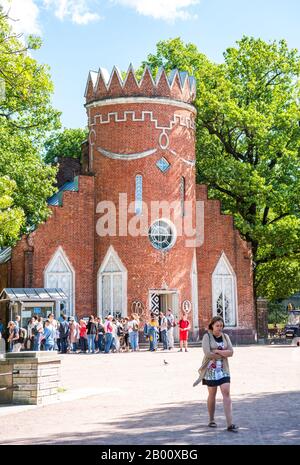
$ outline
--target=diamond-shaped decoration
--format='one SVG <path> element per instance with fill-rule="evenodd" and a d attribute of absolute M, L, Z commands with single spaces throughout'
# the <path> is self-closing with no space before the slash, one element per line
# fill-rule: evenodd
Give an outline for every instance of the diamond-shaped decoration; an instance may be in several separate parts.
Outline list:
<path fill-rule="evenodd" d="M 156 166 L 164 173 L 165 172 L 169 169 L 170 165 L 170 163 L 163 157 L 156 162 Z"/>

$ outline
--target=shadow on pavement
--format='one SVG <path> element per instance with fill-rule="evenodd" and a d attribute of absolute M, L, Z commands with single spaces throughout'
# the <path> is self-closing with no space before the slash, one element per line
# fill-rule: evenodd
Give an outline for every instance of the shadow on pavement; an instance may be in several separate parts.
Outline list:
<path fill-rule="evenodd" d="M 230 433 L 225 430 L 225 420 L 221 400 L 217 402 L 216 419 L 219 428 L 213 429 L 207 427 L 206 402 L 197 402 L 178 404 L 163 404 L 161 408 L 148 410 L 122 417 L 116 421 L 85 424 L 83 429 L 90 429 L 89 433 L 73 432 L 60 433 L 50 436 L 45 432 L 45 437 L 34 438 L 30 437 L 19 439 L 15 438 L 10 441 L 5 441 L 4 444 L 83 444 L 106 445 L 187 445 L 222 444 L 300 444 L 300 393 L 295 391 L 280 393 L 266 393 L 258 395 L 248 395 L 233 401 L 234 421 L 240 428 L 239 433 Z M 129 397 L 128 402 L 134 402 L 133 398 Z M 112 409 L 112 413 L 115 417 L 117 412 Z"/>

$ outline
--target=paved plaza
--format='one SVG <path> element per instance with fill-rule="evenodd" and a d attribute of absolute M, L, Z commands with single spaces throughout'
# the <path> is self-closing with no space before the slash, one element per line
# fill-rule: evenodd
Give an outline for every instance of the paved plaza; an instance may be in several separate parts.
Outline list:
<path fill-rule="evenodd" d="M 288 346 L 245 346 L 235 348 L 235 356 L 231 359 L 232 391 L 234 422 L 240 426 L 239 434 L 227 433 L 220 393 L 218 397 L 216 416 L 218 428 L 213 430 L 207 427 L 206 390 L 204 386 L 192 387 L 202 356 L 202 348 L 191 348 L 188 353 L 168 352 L 151 353 L 147 351 L 134 353 L 82 355 L 62 355 L 61 386 L 65 391 L 60 394 L 60 402 L 42 407 L 0 406 L 1 444 L 107 444 L 186 445 L 221 444 L 300 444 L 300 348 Z"/>

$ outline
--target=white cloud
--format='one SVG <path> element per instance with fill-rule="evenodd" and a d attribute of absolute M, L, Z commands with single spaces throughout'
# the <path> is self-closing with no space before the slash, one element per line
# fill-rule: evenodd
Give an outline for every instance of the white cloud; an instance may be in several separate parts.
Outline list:
<path fill-rule="evenodd" d="M 56 17 L 63 21 L 63 20 L 68 19 L 77 24 L 84 25 L 97 20 L 101 19 L 99 14 L 91 11 L 91 3 L 95 3 L 87 0 L 44 0 L 43 2 L 46 7 L 54 9 Z"/>
<path fill-rule="evenodd" d="M 115 3 L 117 3 L 121 5 L 130 7 L 136 10 L 139 14 L 152 17 L 156 19 L 162 19 L 168 21 L 173 21 L 177 19 L 187 20 L 188 19 L 196 18 L 196 15 L 190 13 L 189 8 L 190 7 L 199 3 L 199 0 L 109 0 Z"/>
<path fill-rule="evenodd" d="M 39 8 L 34 0 L 0 0 L 0 5 L 2 6 L 5 13 L 9 11 L 9 15 L 13 29 L 16 33 L 33 34 L 41 34 L 41 30 L 38 22 Z"/>
<path fill-rule="evenodd" d="M 61 20 L 69 20 L 74 23 L 80 25 L 85 25 L 93 21 L 97 21 L 101 18 L 100 15 L 92 10 L 92 4 L 96 4 L 94 0 L 12 0 L 0 0 L 0 4 L 6 13 L 9 9 L 9 15 L 12 19 L 11 24 L 15 33 L 34 34 L 41 34 L 41 28 L 39 22 L 39 15 L 41 7 L 54 11 L 55 16 Z"/>
<path fill-rule="evenodd" d="M 61 21 L 68 20 L 79 25 L 84 25 L 97 20 L 102 19 L 99 13 L 99 0 L 0 0 L 0 4 L 6 11 L 10 10 L 8 15 L 15 21 L 10 21 L 14 31 L 18 33 L 31 34 L 37 34 L 41 35 L 42 31 L 39 22 L 39 14 L 41 9 L 45 8 L 49 11 L 53 11 L 56 17 Z M 149 16 L 155 19 L 160 19 L 168 21 L 173 21 L 177 19 L 187 20 L 196 17 L 190 11 L 190 7 L 199 3 L 200 0 L 109 0 L 110 2 L 134 9 L 138 13 L 145 16 Z"/>

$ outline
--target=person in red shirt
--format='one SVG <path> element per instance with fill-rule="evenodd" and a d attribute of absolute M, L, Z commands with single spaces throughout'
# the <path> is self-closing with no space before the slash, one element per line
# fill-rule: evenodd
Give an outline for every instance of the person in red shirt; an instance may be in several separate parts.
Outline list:
<path fill-rule="evenodd" d="M 179 322 L 178 324 L 179 328 L 180 344 L 180 348 L 179 351 L 182 352 L 183 350 L 183 345 L 185 348 L 185 352 L 187 352 L 188 330 L 189 332 L 190 326 L 190 322 L 188 321 L 187 314 L 185 313 L 183 313 L 182 317 Z"/>

